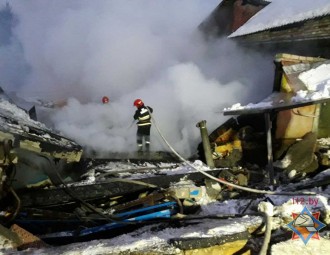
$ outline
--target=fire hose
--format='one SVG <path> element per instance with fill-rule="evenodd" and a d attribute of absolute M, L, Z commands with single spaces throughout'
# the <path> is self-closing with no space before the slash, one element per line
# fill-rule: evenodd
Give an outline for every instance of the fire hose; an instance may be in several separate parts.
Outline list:
<path fill-rule="evenodd" d="M 163 140 L 171 150 L 180 160 L 184 162 L 191 167 L 204 175 L 216 181 L 225 185 L 227 185 L 237 189 L 242 190 L 249 192 L 261 194 L 276 195 L 292 195 L 292 196 L 300 194 L 305 195 L 316 195 L 316 193 L 312 192 L 277 192 L 264 190 L 260 190 L 241 186 L 236 184 L 231 183 L 213 176 L 200 169 L 199 169 L 193 165 L 187 160 L 184 158 L 177 152 L 175 150 L 169 143 L 163 135 L 158 126 L 153 116 L 149 110 L 148 110 L 151 117 L 153 123 L 157 130 L 159 134 Z M 262 255 L 266 255 L 268 249 L 271 236 L 272 224 L 272 217 L 266 213 L 264 213 L 264 221 L 266 224 L 266 229 L 264 238 L 262 246 L 259 254 Z"/>
<path fill-rule="evenodd" d="M 163 140 L 166 144 L 177 157 L 183 162 L 184 162 L 192 168 L 196 170 L 206 176 L 216 181 L 225 185 L 227 185 L 237 189 L 242 190 L 249 192 L 261 194 L 276 195 L 287 195 L 285 196 L 292 195 L 316 195 L 316 193 L 314 192 L 279 192 L 264 190 L 255 189 L 242 186 L 228 182 L 224 180 L 211 175 L 204 171 L 196 167 L 183 157 L 172 147 L 163 135 L 156 122 L 155 119 L 149 110 L 148 110 L 151 117 L 153 123 L 157 130 L 157 131 Z"/>

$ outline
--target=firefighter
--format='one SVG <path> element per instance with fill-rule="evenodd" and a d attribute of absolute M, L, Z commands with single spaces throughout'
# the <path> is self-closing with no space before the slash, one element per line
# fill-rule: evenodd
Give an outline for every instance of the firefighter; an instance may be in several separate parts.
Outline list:
<path fill-rule="evenodd" d="M 109 98 L 106 96 L 105 95 L 102 99 L 102 103 L 104 104 L 108 104 L 109 102 Z"/>
<path fill-rule="evenodd" d="M 138 108 L 137 109 L 134 115 L 134 119 L 137 120 L 137 140 L 138 152 L 142 152 L 143 150 L 143 140 L 144 142 L 146 151 L 149 152 L 150 148 L 150 139 L 151 119 L 151 114 L 153 111 L 152 107 L 147 106 L 146 107 L 141 99 L 136 99 L 134 102 L 134 106 Z"/>

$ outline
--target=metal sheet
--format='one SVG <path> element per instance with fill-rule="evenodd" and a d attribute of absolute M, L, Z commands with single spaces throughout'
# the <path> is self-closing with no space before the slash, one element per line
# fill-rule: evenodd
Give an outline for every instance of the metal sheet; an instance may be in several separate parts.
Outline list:
<path fill-rule="evenodd" d="M 316 100 L 306 100 L 299 102 L 292 102 L 293 94 L 282 92 L 273 92 L 270 96 L 266 98 L 259 103 L 254 105 L 249 108 L 236 109 L 223 111 L 223 115 L 234 115 L 253 114 L 269 112 L 276 112 L 291 109 L 314 104 L 322 103 L 330 101 L 330 98 L 324 98 Z"/>

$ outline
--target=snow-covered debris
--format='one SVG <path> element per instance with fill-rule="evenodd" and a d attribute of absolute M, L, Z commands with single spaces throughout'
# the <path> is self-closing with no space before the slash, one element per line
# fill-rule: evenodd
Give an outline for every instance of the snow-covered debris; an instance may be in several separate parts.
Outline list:
<path fill-rule="evenodd" d="M 322 91 L 325 89 L 329 89 L 330 83 L 329 85 L 330 79 L 330 64 L 323 64 L 313 69 L 309 70 L 300 74 L 299 79 L 303 81 L 306 85 L 308 90 L 311 91 Z"/>
<path fill-rule="evenodd" d="M 244 106 L 239 103 L 235 103 L 235 104 L 228 108 L 224 108 L 224 111 L 235 110 L 249 109 L 258 108 L 268 107 L 272 106 L 272 102 L 262 102 L 258 103 L 255 103 L 257 104 L 251 103 L 250 103 Z"/>
<path fill-rule="evenodd" d="M 321 255 L 327 255 L 329 254 L 330 246 L 330 240 L 322 238 L 320 240 L 312 239 L 308 241 L 307 245 L 302 242 L 299 240 L 289 240 L 276 244 L 271 247 L 271 254 L 280 255 L 285 255 L 289 254 L 296 255 L 312 255 L 316 254 Z"/>
<path fill-rule="evenodd" d="M 304 72 L 301 72 L 298 77 L 304 84 L 306 88 L 305 90 L 301 90 L 297 91 L 295 95 L 291 97 L 291 103 L 297 103 L 312 100 L 317 100 L 321 99 L 330 98 L 330 65 L 327 61 L 326 64 L 319 65 L 318 67 L 312 68 Z M 241 105 L 240 103 L 236 103 L 229 107 L 224 109 L 224 111 L 228 111 L 248 109 L 261 108 L 270 108 L 273 104 L 272 97 L 276 95 L 270 95 L 269 97 L 258 103 L 250 103 L 246 105 Z M 282 101 L 278 103 L 283 103 Z"/>
<path fill-rule="evenodd" d="M 307 90 L 303 90 L 297 91 L 297 95 L 291 99 L 294 102 L 298 102 L 306 100 L 316 100 L 330 97 L 330 64 L 323 64 L 315 68 L 302 73 L 297 77 L 302 81 L 303 81 L 307 88 Z"/>
<path fill-rule="evenodd" d="M 27 112 L 13 104 L 6 100 L 2 99 L 0 99 L 0 114 L 5 117 L 11 118 L 16 120 L 19 124 L 32 126 L 38 128 L 44 129 L 50 131 L 43 123 L 36 121 L 31 119 Z"/>

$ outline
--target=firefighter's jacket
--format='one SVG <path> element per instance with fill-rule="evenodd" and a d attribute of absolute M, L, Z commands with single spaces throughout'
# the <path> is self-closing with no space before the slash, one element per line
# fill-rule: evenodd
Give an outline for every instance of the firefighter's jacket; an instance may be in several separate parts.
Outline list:
<path fill-rule="evenodd" d="M 149 113 L 150 110 L 150 113 L 154 112 L 152 111 L 154 110 L 150 107 L 148 106 L 143 106 L 139 108 L 135 111 L 134 118 L 136 120 L 138 120 L 137 125 L 140 126 L 144 126 L 151 125 L 151 117 Z M 149 108 L 149 111 L 148 110 Z"/>

